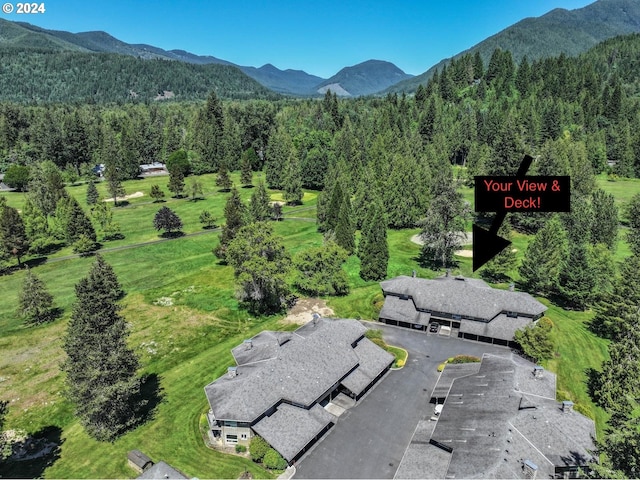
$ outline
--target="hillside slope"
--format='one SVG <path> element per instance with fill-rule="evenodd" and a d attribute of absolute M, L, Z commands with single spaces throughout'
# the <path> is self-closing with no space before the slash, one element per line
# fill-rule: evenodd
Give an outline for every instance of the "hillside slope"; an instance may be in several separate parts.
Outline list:
<path fill-rule="evenodd" d="M 586 51 L 601 41 L 620 35 L 640 32 L 640 0 L 599 0 L 583 8 L 574 10 L 556 9 L 540 17 L 525 19 L 507 28 L 453 57 L 457 58 L 465 54 L 479 52 L 486 66 L 493 51 L 497 48 L 510 51 L 517 63 L 525 56 L 530 60 L 556 56 L 562 53 L 574 56 Z M 435 72 L 451 60 L 444 59 L 422 74 L 394 85 L 386 91 L 391 92 L 413 92 L 419 84 L 424 84 Z"/>

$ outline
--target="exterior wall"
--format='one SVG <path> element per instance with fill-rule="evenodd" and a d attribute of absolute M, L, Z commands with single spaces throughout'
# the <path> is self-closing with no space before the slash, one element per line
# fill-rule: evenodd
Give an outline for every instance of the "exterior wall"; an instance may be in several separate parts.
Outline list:
<path fill-rule="evenodd" d="M 221 436 L 224 444 L 228 446 L 234 446 L 237 444 L 248 445 L 250 440 L 253 435 L 252 430 L 248 427 L 237 427 L 223 426 Z"/>

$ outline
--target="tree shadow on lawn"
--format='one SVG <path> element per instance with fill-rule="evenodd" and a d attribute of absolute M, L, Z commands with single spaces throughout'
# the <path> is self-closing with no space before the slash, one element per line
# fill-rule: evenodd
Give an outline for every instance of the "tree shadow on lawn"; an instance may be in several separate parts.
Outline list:
<path fill-rule="evenodd" d="M 165 232 L 160 235 L 161 238 L 166 239 L 170 239 L 177 238 L 181 237 L 185 235 L 184 232 L 180 231 L 176 231 L 174 232 Z"/>
<path fill-rule="evenodd" d="M 61 436 L 62 432 L 61 428 L 57 426 L 48 426 L 31 435 L 28 435 L 25 439 L 14 443 L 11 449 L 11 455 L 5 462 L 0 461 L 0 477 L 5 478 L 43 478 L 46 469 L 54 464 L 60 457 L 60 447 L 64 441 Z"/>
<path fill-rule="evenodd" d="M 134 428 L 143 424 L 153 419 L 155 416 L 157 406 L 164 400 L 163 389 L 160 383 L 160 378 L 156 373 L 144 375 L 141 379 L 141 383 L 140 394 L 133 399 L 134 405 L 139 405 L 137 412 L 137 418 Z"/>

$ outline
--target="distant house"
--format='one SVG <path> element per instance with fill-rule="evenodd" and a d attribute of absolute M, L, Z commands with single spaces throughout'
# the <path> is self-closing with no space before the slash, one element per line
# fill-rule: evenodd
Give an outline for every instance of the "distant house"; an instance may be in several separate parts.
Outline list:
<path fill-rule="evenodd" d="M 169 173 L 167 169 L 165 164 L 160 162 L 152 162 L 154 163 L 140 165 L 140 176 L 161 175 L 168 175 Z"/>
<path fill-rule="evenodd" d="M 580 469 L 597 460 L 592 453 L 595 449 L 595 425 L 592 420 L 573 410 L 571 401 L 556 402 L 556 376 L 513 354 L 505 357 L 485 354 L 481 363 L 446 366 L 431 397 L 440 397 L 445 392 L 440 416 L 419 423 L 396 474 L 396 478 L 521 478 L 525 479 L 546 478 L 577 478 Z M 451 375 L 445 379 L 445 374 L 452 366 Z"/>
<path fill-rule="evenodd" d="M 231 350 L 238 366 L 230 367 L 228 373 L 205 387 L 205 393 L 210 405 L 208 418 L 212 436 L 224 445 L 248 444 L 254 434 L 260 435 L 290 463 L 296 460 L 327 431 L 336 423 L 337 417 L 331 412 L 332 400 L 348 398 L 351 402 L 358 400 L 387 372 L 393 361 L 393 357 L 365 337 L 366 328 L 356 320 L 332 320 L 317 317 L 294 332 L 264 331 Z"/>
<path fill-rule="evenodd" d="M 93 174 L 99 177 L 103 177 L 105 172 L 105 165 L 103 164 L 97 164 L 99 165 L 95 165 L 92 169 Z"/>
<path fill-rule="evenodd" d="M 450 328 L 452 336 L 506 346 L 516 346 L 514 339 L 515 331 L 528 325 L 540 318 L 548 308 L 527 293 L 495 289 L 479 279 L 445 276 L 431 280 L 405 276 L 400 276 L 380 283 L 386 299 L 379 315 L 379 320 L 388 324 L 424 331 L 434 322 Z"/>

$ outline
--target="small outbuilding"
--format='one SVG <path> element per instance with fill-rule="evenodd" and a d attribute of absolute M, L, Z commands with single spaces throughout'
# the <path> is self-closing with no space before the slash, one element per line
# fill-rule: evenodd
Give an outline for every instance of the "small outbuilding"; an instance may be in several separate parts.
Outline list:
<path fill-rule="evenodd" d="M 153 461 L 147 456 L 139 450 L 132 450 L 128 452 L 127 458 L 129 466 L 138 472 L 142 473 L 148 469 L 153 465 Z"/>

